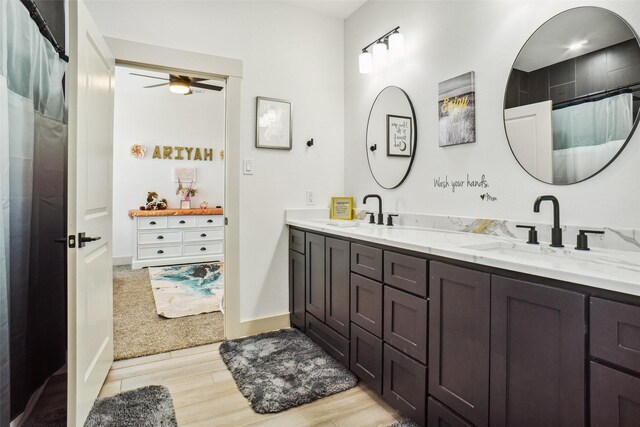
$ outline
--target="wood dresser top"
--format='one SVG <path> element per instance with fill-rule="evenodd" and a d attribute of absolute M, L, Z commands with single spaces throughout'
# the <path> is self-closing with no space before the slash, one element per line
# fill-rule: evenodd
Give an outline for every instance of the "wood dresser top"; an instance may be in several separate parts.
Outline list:
<path fill-rule="evenodd" d="M 196 208 L 192 209 L 176 209 L 154 210 L 129 210 L 128 214 L 130 218 L 137 217 L 162 216 L 172 216 L 195 215 L 223 215 L 223 208 L 209 208 L 205 209 Z"/>

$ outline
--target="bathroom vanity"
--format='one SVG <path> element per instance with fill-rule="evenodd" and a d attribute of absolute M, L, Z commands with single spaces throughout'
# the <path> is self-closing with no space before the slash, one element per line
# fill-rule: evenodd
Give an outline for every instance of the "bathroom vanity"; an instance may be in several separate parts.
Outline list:
<path fill-rule="evenodd" d="M 129 210 L 129 216 L 134 220 L 135 228 L 132 268 L 136 269 L 151 266 L 205 262 L 224 259 L 224 219 L 222 209 L 178 209 L 156 210 Z"/>
<path fill-rule="evenodd" d="M 640 252 L 593 250 L 589 252 L 549 248 L 547 244 L 531 245 L 506 238 L 415 227 L 388 227 L 361 223 L 354 228 L 331 226 L 327 220 L 289 219 L 290 321 L 360 378 L 393 407 L 423 426 L 612 426 L 635 425 L 640 419 Z"/>

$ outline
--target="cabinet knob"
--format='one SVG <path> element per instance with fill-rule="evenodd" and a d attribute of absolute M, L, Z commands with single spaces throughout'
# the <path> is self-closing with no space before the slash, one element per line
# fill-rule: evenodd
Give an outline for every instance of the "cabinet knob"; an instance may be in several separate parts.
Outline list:
<path fill-rule="evenodd" d="M 202 237 L 203 237 L 203 238 L 207 236 L 205 233 L 203 233 L 199 236 Z"/>
<path fill-rule="evenodd" d="M 162 250 L 158 250 L 157 252 L 158 254 L 162 254 L 165 252 Z"/>
<path fill-rule="evenodd" d="M 206 251 L 206 247 L 201 247 L 200 251 L 201 250 L 202 251 Z"/>
<path fill-rule="evenodd" d="M 158 240 L 162 240 L 165 238 L 161 235 L 160 235 L 158 236 L 157 237 Z"/>
<path fill-rule="evenodd" d="M 187 223 L 183 220 L 180 220 L 179 223 L 180 224 L 184 224 Z"/>
<path fill-rule="evenodd" d="M 148 224 L 152 225 L 156 225 L 156 222 L 154 221 L 152 221 Z"/>

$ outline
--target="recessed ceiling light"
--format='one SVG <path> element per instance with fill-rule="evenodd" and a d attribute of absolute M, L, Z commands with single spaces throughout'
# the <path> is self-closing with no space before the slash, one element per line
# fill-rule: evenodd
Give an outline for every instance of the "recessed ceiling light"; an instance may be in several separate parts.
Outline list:
<path fill-rule="evenodd" d="M 576 50 L 582 47 L 588 43 L 588 41 L 587 40 L 584 40 L 577 42 L 570 45 L 569 48 L 571 50 Z"/>

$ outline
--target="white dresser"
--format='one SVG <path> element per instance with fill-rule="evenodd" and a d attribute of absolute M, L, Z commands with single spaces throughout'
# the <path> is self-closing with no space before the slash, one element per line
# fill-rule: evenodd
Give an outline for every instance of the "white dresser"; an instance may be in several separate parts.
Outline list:
<path fill-rule="evenodd" d="M 135 234 L 132 264 L 132 269 L 138 269 L 149 266 L 182 264 L 223 260 L 224 256 L 224 215 L 169 215 L 167 216 L 134 216 Z"/>

